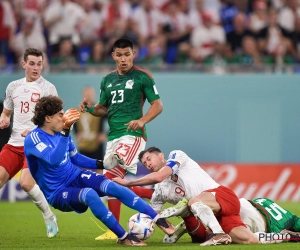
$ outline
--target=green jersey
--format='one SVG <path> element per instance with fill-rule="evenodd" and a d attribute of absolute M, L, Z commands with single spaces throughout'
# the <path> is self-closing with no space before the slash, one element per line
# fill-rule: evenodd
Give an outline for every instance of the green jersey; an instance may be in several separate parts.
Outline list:
<path fill-rule="evenodd" d="M 267 232 L 280 233 L 282 230 L 287 229 L 292 231 L 299 232 L 300 230 L 300 218 L 295 215 L 289 211 L 284 209 L 277 204 L 273 201 L 269 199 L 263 198 L 256 198 L 251 201 L 249 201 L 256 209 L 260 211 L 263 216 L 265 217 L 267 225 Z"/>
<path fill-rule="evenodd" d="M 108 121 L 110 129 L 108 136 L 108 141 L 110 141 L 125 135 L 130 135 L 142 137 L 147 140 L 146 126 L 136 131 L 127 131 L 127 127 L 125 124 L 131 121 L 140 119 L 143 115 L 143 106 L 146 99 L 150 103 L 160 98 L 156 88 L 155 83 L 151 75 L 139 67 L 133 66 L 130 71 L 123 75 L 118 74 L 117 69 L 103 78 L 101 83 L 99 104 L 101 104 L 108 107 Z"/>

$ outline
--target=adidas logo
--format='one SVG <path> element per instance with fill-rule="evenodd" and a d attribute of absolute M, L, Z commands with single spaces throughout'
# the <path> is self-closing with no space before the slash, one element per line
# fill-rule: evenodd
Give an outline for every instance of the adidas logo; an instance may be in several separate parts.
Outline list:
<path fill-rule="evenodd" d="M 108 88 L 112 87 L 112 86 L 111 82 L 107 87 Z"/>
<path fill-rule="evenodd" d="M 135 205 L 139 198 L 140 197 L 135 197 L 133 201 L 133 207 Z"/>
<path fill-rule="evenodd" d="M 107 219 L 113 214 L 111 212 L 108 212 L 106 219 Z"/>

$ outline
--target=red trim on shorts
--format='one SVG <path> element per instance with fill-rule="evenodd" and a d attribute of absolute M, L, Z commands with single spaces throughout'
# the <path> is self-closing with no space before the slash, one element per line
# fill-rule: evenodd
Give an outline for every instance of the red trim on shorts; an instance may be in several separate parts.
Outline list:
<path fill-rule="evenodd" d="M 141 137 L 137 137 L 136 136 L 135 141 L 132 147 L 126 160 L 126 165 L 129 166 L 136 155 L 137 152 L 140 146 L 141 142 Z"/>

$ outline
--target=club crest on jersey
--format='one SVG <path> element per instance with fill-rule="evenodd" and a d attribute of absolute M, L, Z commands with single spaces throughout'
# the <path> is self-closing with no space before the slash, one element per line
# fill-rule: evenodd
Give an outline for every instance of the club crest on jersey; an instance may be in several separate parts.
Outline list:
<path fill-rule="evenodd" d="M 125 85 L 125 88 L 128 89 L 132 89 L 134 84 L 134 80 L 128 80 Z"/>
<path fill-rule="evenodd" d="M 40 98 L 40 94 L 38 93 L 32 93 L 31 100 L 31 102 L 38 102 Z"/>

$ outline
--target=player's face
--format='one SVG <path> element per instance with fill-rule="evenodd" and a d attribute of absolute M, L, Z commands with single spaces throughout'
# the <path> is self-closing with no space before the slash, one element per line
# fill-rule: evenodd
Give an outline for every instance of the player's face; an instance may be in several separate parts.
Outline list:
<path fill-rule="evenodd" d="M 122 75 L 126 73 L 131 69 L 133 65 L 133 61 L 136 54 L 136 52 L 134 51 L 129 47 L 125 48 L 116 48 L 113 53 L 112 51 L 112 56 L 116 63 L 117 67 L 118 73 Z"/>
<path fill-rule="evenodd" d="M 43 63 L 42 56 L 37 57 L 33 55 L 29 55 L 27 58 L 27 62 L 23 61 L 22 64 L 22 66 L 25 70 L 26 80 L 29 82 L 36 81 L 40 76 L 41 72 L 43 68 Z"/>
<path fill-rule="evenodd" d="M 141 160 L 142 163 L 148 170 L 152 172 L 155 172 L 159 171 L 163 166 L 164 168 L 165 162 L 164 155 L 161 153 L 154 152 L 150 153 L 151 152 L 146 152 L 143 156 Z"/>
<path fill-rule="evenodd" d="M 48 116 L 47 119 L 46 119 L 49 125 L 49 129 L 54 133 L 59 132 L 61 132 L 63 128 L 63 122 L 62 118 L 64 113 L 64 111 L 62 110 L 57 113 L 51 116 Z"/>

